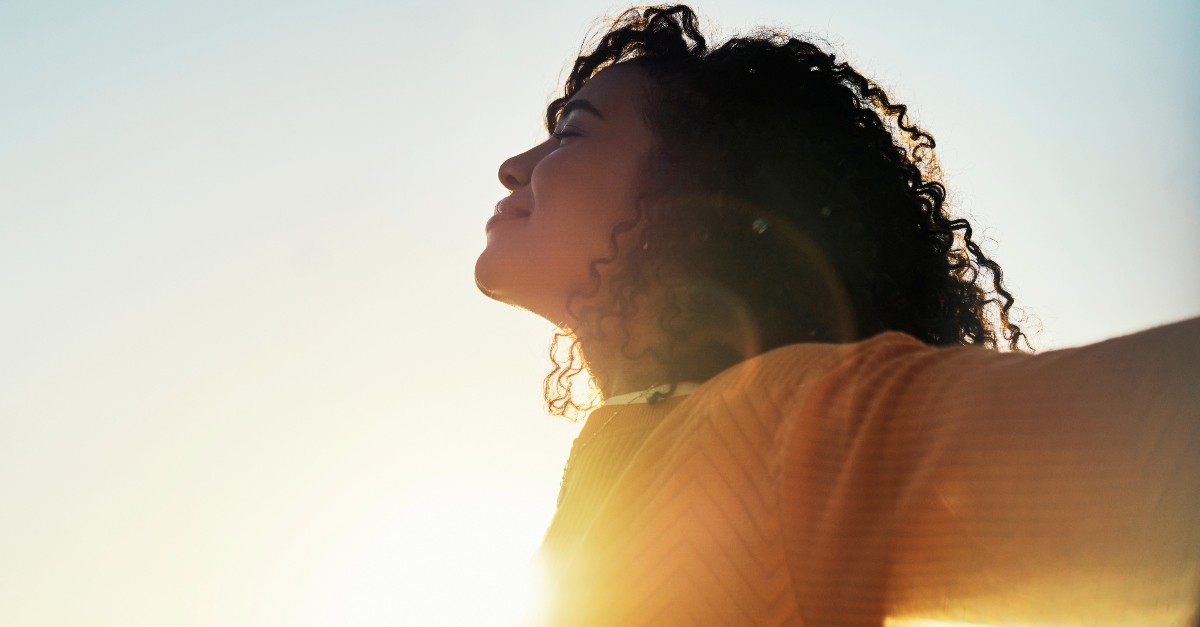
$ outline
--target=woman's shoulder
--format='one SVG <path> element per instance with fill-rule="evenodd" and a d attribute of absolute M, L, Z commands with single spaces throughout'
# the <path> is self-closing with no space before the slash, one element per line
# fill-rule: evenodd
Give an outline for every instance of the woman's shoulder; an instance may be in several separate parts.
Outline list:
<path fill-rule="evenodd" d="M 1198 393 L 1200 377 L 1200 321 L 1199 317 L 1092 344 L 1036 354 L 999 352 L 978 347 L 931 347 L 903 333 L 890 332 L 849 344 L 796 344 L 775 349 L 743 361 L 702 384 L 680 408 L 691 422 L 707 425 L 754 422 L 767 429 L 787 429 L 804 422 L 808 428 L 834 429 L 851 438 L 868 420 L 883 421 L 889 427 L 904 424 L 907 417 L 935 429 L 928 421 L 987 420 L 1012 415 L 1043 415 L 1110 402 L 1124 405 L 1126 396 L 1135 392 L 1144 400 L 1160 397 L 1177 402 Z"/>
<path fill-rule="evenodd" d="M 727 400 L 744 397 L 782 402 L 795 397 L 798 390 L 803 390 L 832 373 L 844 370 L 867 370 L 892 361 L 919 357 L 937 350 L 908 335 L 897 332 L 887 332 L 858 342 L 841 344 L 819 343 L 801 343 L 783 346 L 749 358 L 723 371 L 699 387 L 693 395 L 699 398 L 723 398 Z"/>
<path fill-rule="evenodd" d="M 908 335 L 897 332 L 885 332 L 857 342 L 841 344 L 804 343 L 780 347 L 748 359 L 719 374 L 705 385 L 716 389 L 763 392 L 781 387 L 790 388 L 836 372 L 861 374 L 881 368 L 893 373 L 902 368 L 926 369 L 936 366 L 945 372 L 928 372 L 945 376 L 969 375 L 974 371 L 985 372 L 1049 366 L 1087 368 L 1102 362 L 1159 366 L 1195 371 L 1200 360 L 1200 318 L 1192 318 L 1081 346 L 1064 348 L 1041 353 L 1000 352 L 975 346 L 929 346 Z"/>

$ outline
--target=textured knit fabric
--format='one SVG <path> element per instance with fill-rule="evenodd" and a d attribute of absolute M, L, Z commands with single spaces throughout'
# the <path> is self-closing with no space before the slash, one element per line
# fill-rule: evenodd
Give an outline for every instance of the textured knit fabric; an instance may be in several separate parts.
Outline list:
<path fill-rule="evenodd" d="M 901 334 L 886 334 L 852 345 L 799 345 L 778 349 L 729 369 L 687 396 L 658 404 L 596 409 L 573 448 L 558 512 L 547 533 L 542 553 L 554 588 L 551 625 L 1192 625 L 1200 596 L 1200 319 L 1084 347 L 1035 355 L 1000 354 L 975 348 L 933 349 Z"/>

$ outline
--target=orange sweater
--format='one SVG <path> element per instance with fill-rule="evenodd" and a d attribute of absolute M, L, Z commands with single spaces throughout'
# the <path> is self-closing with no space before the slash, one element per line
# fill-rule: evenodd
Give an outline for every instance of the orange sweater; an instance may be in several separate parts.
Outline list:
<path fill-rule="evenodd" d="M 556 589 L 550 623 L 557 625 L 1007 625 L 1191 625 L 1200 599 L 1200 323 L 1197 319 L 1090 346 L 1035 355 L 999 354 L 975 348 L 933 349 L 895 332 L 852 345 L 799 345 L 782 348 L 732 367 L 687 396 L 649 405 L 597 409 L 589 418 L 572 452 L 560 506 L 541 551 Z"/>

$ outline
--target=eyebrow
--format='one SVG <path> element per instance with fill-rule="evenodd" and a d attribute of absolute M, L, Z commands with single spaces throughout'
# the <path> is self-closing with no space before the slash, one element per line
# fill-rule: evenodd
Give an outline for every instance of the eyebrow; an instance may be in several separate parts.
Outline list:
<path fill-rule="evenodd" d="M 585 111 L 594 115 L 603 121 L 605 119 L 604 115 L 589 101 L 585 99 L 577 99 L 570 100 L 563 108 L 560 113 L 560 118 L 565 117 L 575 110 Z"/>

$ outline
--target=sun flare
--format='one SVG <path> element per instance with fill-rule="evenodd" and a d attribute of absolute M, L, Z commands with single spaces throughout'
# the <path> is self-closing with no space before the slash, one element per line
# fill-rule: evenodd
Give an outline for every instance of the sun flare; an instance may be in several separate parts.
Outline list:
<path fill-rule="evenodd" d="M 409 487 L 401 495 L 363 511 L 340 532 L 317 567 L 301 621 L 305 624 L 402 625 L 525 625 L 540 602 L 540 586 L 533 556 L 549 517 L 536 486 L 518 476 L 500 477 L 466 473 L 431 477 Z"/>

